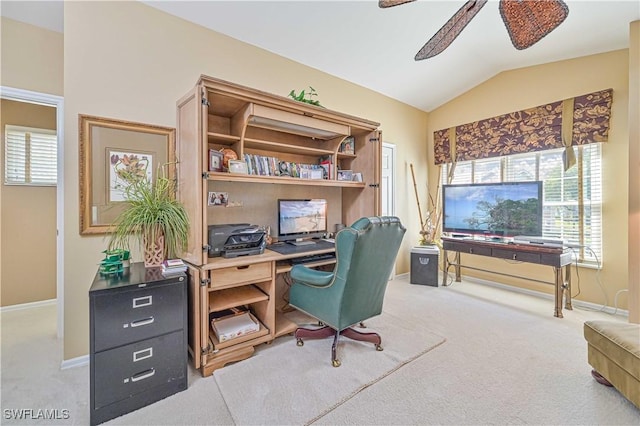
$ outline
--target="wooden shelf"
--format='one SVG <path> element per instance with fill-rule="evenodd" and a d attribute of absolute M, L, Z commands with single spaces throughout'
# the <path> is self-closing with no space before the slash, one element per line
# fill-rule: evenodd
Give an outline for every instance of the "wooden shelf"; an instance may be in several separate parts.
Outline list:
<path fill-rule="evenodd" d="M 208 172 L 208 179 L 216 181 L 241 182 L 271 184 L 282 184 L 295 185 L 314 186 L 340 187 L 361 188 L 365 188 L 365 182 L 344 181 L 320 179 L 305 179 L 282 176 L 265 176 L 253 175 L 237 174 L 221 172 Z"/>
<path fill-rule="evenodd" d="M 209 312 L 213 312 L 258 302 L 268 300 L 269 296 L 253 285 L 247 285 L 245 286 L 237 287 L 216 291 L 210 295 L 209 308 Z"/>
<path fill-rule="evenodd" d="M 279 153 L 289 153 L 305 155 L 333 155 L 335 150 L 329 149 L 317 148 L 278 142 L 248 138 L 244 138 L 244 144 L 245 148 L 251 149 L 272 151 L 276 155 Z"/>
<path fill-rule="evenodd" d="M 298 326 L 295 322 L 292 321 L 285 317 L 282 313 L 276 312 L 276 318 L 275 337 L 277 337 L 294 332 Z"/>
<path fill-rule="evenodd" d="M 339 152 L 337 154 L 338 159 L 353 159 L 357 158 L 357 155 L 355 154 L 351 154 Z"/>
<path fill-rule="evenodd" d="M 214 143 L 222 145 L 226 145 L 230 146 L 240 141 L 240 137 L 236 136 L 218 133 L 212 132 L 208 132 L 208 143 Z"/>

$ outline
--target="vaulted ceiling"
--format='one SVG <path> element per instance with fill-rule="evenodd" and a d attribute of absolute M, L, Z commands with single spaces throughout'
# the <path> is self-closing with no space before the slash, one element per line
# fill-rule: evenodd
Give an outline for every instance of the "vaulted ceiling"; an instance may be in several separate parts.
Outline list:
<path fill-rule="evenodd" d="M 466 1 L 421 0 L 386 9 L 379 8 L 377 0 L 355 1 L 253 1 L 237 0 L 233 1 L 143 1 L 148 5 L 179 17 L 362 86 L 426 111 L 434 109 L 497 74 L 507 70 L 627 48 L 629 36 L 629 23 L 640 19 L 640 1 L 565 0 L 569 8 L 568 17 L 559 27 L 528 49 L 518 50 L 513 46 L 499 12 L 497 0 L 490 0 L 446 50 L 435 57 L 415 62 L 414 57 L 421 48 Z M 1 11 L 3 16 L 55 29 L 62 28 L 62 2 L 19 2 L 3 0 Z"/>

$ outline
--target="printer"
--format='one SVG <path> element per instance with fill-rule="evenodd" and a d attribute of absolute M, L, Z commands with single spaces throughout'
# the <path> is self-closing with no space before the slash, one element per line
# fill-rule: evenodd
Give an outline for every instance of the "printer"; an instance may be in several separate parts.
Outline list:
<path fill-rule="evenodd" d="M 226 258 L 230 258 L 240 256 L 262 254 L 266 246 L 266 231 L 263 227 L 246 223 L 241 223 L 237 224 L 208 225 L 208 257 L 217 257 L 222 256 Z"/>

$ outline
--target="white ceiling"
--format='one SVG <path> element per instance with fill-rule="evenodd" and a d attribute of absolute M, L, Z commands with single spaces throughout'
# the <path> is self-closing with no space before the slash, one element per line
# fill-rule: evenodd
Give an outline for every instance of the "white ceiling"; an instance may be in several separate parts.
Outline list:
<path fill-rule="evenodd" d="M 640 0 L 565 0 L 569 8 L 568 18 L 555 30 L 529 49 L 519 51 L 514 48 L 499 14 L 497 0 L 491 0 L 467 26 L 449 48 L 436 57 L 416 62 L 413 56 L 450 17 L 464 4 L 465 0 L 422 0 L 386 9 L 378 8 L 377 0 L 341 1 L 299 0 L 295 1 L 237 1 L 142 1 L 148 5 L 370 89 L 426 111 L 434 109 L 502 71 L 620 49 L 628 47 L 629 23 L 640 19 Z M 62 2 L 31 2 L 2 0 L 1 15 L 62 32 Z"/>

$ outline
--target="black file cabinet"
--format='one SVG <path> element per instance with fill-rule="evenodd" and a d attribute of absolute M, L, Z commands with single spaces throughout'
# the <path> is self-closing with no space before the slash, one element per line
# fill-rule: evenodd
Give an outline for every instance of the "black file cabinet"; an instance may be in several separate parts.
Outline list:
<path fill-rule="evenodd" d="M 145 268 L 143 263 L 134 263 L 120 275 L 107 277 L 97 273 L 89 292 L 90 304 L 90 417 L 91 425 L 96 425 L 150 404 L 187 388 L 187 276 L 183 273 L 164 277 L 160 268 Z"/>

